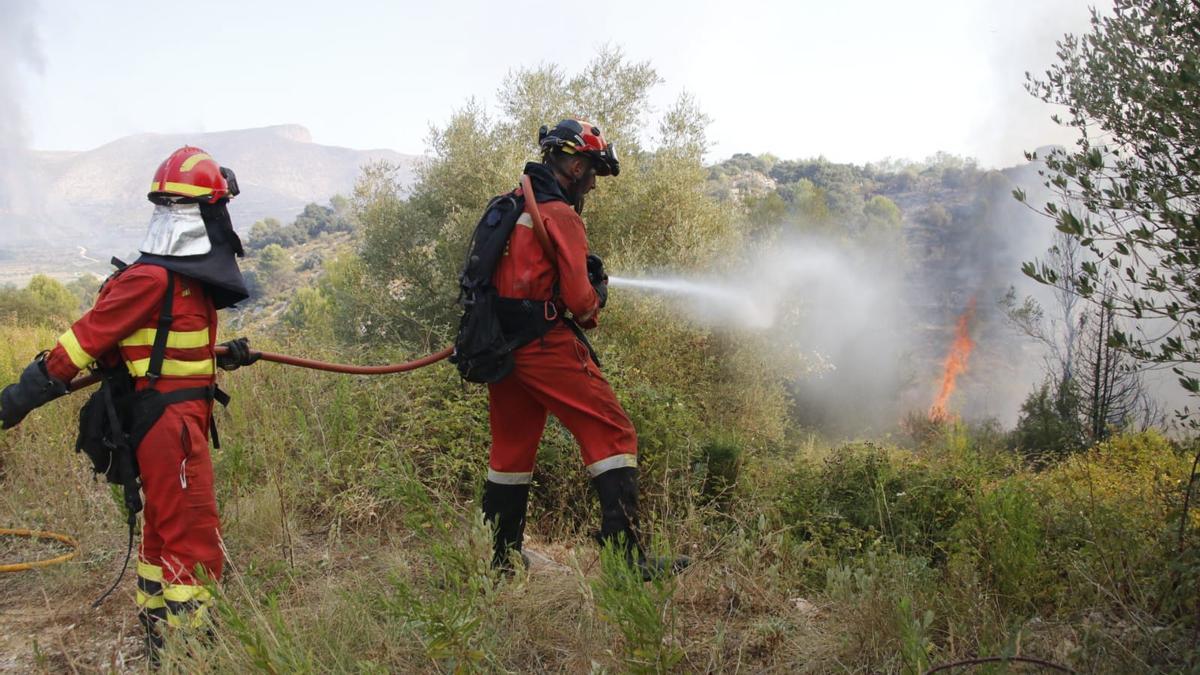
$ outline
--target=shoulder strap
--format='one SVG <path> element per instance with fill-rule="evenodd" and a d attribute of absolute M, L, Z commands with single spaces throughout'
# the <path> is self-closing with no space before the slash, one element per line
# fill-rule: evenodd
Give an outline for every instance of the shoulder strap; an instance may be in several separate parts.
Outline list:
<path fill-rule="evenodd" d="M 162 303 L 158 320 L 156 332 L 147 373 L 151 386 L 160 378 L 169 334 L 173 319 L 172 313 L 175 282 L 174 273 L 167 269 L 167 287 Z"/>
<path fill-rule="evenodd" d="M 106 286 L 129 268 L 130 266 L 115 256 L 111 258 L 110 263 L 115 267 L 114 271 L 109 274 L 101 284 L 98 292 L 102 291 Z"/>

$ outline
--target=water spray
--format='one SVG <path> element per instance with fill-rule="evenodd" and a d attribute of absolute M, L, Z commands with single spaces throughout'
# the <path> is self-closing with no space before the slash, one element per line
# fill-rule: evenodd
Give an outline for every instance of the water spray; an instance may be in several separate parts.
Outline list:
<path fill-rule="evenodd" d="M 775 312 L 746 288 L 731 287 L 709 282 L 701 282 L 678 278 L 641 278 L 637 279 L 609 276 L 609 285 L 615 287 L 623 287 L 689 298 L 693 302 L 700 302 L 710 312 L 734 318 L 741 324 L 748 327 L 760 329 L 769 328 L 775 321 Z"/>

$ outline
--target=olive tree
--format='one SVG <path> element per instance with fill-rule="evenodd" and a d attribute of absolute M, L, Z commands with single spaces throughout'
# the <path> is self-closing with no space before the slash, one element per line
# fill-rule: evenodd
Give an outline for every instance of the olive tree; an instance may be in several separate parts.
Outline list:
<path fill-rule="evenodd" d="M 1074 148 L 1052 150 L 1044 157 L 1046 185 L 1054 192 L 1054 200 L 1035 208 L 1054 220 L 1057 229 L 1078 243 L 1085 252 L 1071 271 L 1063 273 L 1043 261 L 1024 263 L 1023 272 L 1040 282 L 1066 288 L 1130 321 L 1128 330 L 1113 330 L 1108 342 L 1144 364 L 1172 366 L 1182 386 L 1194 395 L 1200 392 L 1197 364 L 1200 359 L 1200 51 L 1200 6 L 1193 0 L 1117 0 L 1111 17 L 1093 11 L 1087 35 L 1068 35 L 1058 42 L 1058 62 L 1041 77 L 1028 77 L 1027 89 L 1042 101 L 1066 107 L 1066 116 L 1055 116 L 1055 121 L 1079 133 Z M 1014 195 L 1024 202 L 1026 194 L 1018 189 Z"/>

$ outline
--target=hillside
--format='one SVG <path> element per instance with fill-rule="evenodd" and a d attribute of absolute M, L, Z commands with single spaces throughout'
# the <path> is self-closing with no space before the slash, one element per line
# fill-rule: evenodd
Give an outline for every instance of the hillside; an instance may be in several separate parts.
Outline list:
<path fill-rule="evenodd" d="M 296 124 L 261 128 L 190 134 L 141 134 L 125 137 L 86 152 L 28 152 L 22 189 L 0 213 L 0 229 L 6 236 L 0 247 L 0 281 L 19 281 L 27 277 L 30 269 L 70 277 L 76 267 L 97 272 L 112 255 L 129 255 L 143 233 L 150 208 L 144 196 L 154 169 L 172 150 L 186 144 L 199 145 L 236 171 L 243 194 L 230 205 L 235 225 L 244 230 L 257 220 L 268 217 L 289 221 L 309 202 L 323 201 L 336 194 L 349 194 L 363 164 L 385 160 L 401 167 L 400 179 L 409 182 L 418 157 L 383 149 L 363 150 L 315 144 L 308 130 Z"/>

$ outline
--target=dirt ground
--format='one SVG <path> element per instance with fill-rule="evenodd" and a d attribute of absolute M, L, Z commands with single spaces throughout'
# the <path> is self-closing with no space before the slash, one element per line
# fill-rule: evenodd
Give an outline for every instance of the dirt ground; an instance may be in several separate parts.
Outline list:
<path fill-rule="evenodd" d="M 139 672 L 145 668 L 141 630 L 134 612 L 132 572 L 127 572 L 120 588 L 107 598 L 99 608 L 91 609 L 91 603 L 112 583 L 97 576 L 94 587 L 83 593 L 64 594 L 55 589 L 62 572 L 34 571 L 0 574 L 0 673 L 61 672 Z"/>

